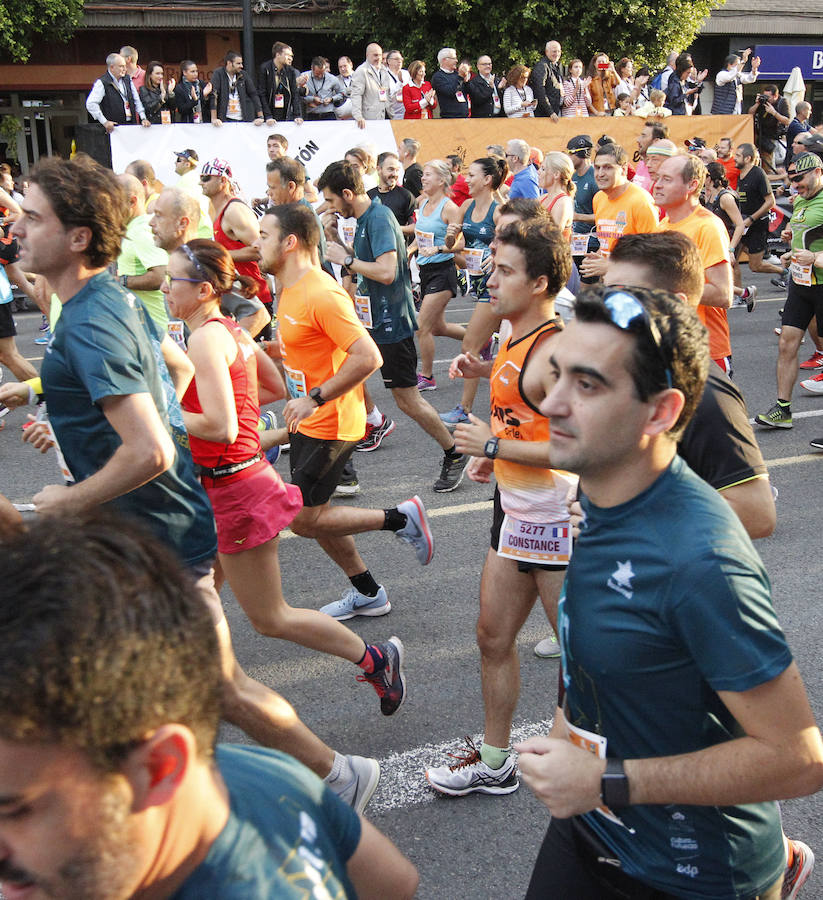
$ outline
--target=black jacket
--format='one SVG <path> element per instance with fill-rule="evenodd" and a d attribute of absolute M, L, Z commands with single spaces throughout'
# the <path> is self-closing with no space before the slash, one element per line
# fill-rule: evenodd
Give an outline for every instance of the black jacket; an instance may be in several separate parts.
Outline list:
<path fill-rule="evenodd" d="M 550 62 L 545 55 L 534 65 L 529 79 L 537 104 L 535 111 L 535 117 L 549 117 L 553 114 L 560 116 L 561 112 L 563 89 L 562 85 L 563 77 L 562 72 L 559 66 Z"/>
<path fill-rule="evenodd" d="M 500 78 L 493 76 L 494 87 L 497 91 L 499 101 L 496 113 L 494 105 L 494 93 L 491 86 L 486 80 L 477 75 L 465 84 L 466 91 L 471 99 L 471 112 L 473 118 L 503 116 L 502 92 L 499 88 Z"/>
<path fill-rule="evenodd" d="M 431 86 L 435 89 L 440 110 L 441 118 L 467 118 L 470 114 L 467 100 L 460 102 L 456 96 L 458 92 L 463 92 L 464 96 L 466 87 L 464 81 L 456 71 L 450 73 L 440 69 L 430 77 Z"/>
<path fill-rule="evenodd" d="M 195 82 L 189 82 L 181 78 L 175 88 L 174 96 L 180 123 L 194 124 L 194 112 L 199 99 L 201 110 L 201 123 L 206 123 L 210 121 L 210 97 L 203 98 L 203 92 L 207 83 L 199 79 Z M 195 88 L 197 99 L 191 99 L 191 87 Z"/>
<path fill-rule="evenodd" d="M 243 121 L 250 122 L 259 117 L 262 118 L 262 109 L 258 92 L 253 81 L 246 72 L 239 71 L 235 84 L 242 114 Z M 213 87 L 210 99 L 210 108 L 216 112 L 217 118 L 223 121 L 227 121 L 226 115 L 227 111 L 230 91 L 230 80 L 224 66 L 213 71 L 211 82 Z"/>
<path fill-rule="evenodd" d="M 123 97 L 112 74 L 107 70 L 100 78 L 105 93 L 100 103 L 100 110 L 107 120 L 119 124 L 136 124 L 139 120 L 134 99 L 130 100 L 131 112 L 131 119 L 127 120 Z M 129 75 L 124 75 L 120 80 L 123 90 L 127 96 L 134 98 L 137 94 Z"/>
<path fill-rule="evenodd" d="M 278 73 L 272 60 L 271 60 L 261 65 L 258 92 L 265 118 L 280 121 L 290 121 L 296 118 L 302 118 L 302 104 L 300 92 L 296 82 L 298 72 L 293 66 L 286 66 Z M 283 95 L 283 107 L 275 107 L 275 97 L 278 93 Z"/>
<path fill-rule="evenodd" d="M 172 113 L 172 122 L 174 119 L 173 113 L 176 107 L 176 97 L 174 92 L 166 92 L 166 100 L 163 101 L 160 90 L 151 88 L 144 84 L 139 90 L 140 99 L 144 107 L 147 119 L 153 124 L 161 124 L 161 110 L 166 109 Z"/>

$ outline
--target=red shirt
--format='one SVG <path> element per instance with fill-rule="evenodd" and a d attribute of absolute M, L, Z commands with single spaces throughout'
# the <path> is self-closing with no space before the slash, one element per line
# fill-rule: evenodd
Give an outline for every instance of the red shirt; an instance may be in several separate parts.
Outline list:
<path fill-rule="evenodd" d="M 736 190 L 740 173 L 736 166 L 733 155 L 729 159 L 722 159 L 718 158 L 718 161 L 724 166 L 729 185 L 732 189 Z"/>
<path fill-rule="evenodd" d="M 468 186 L 464 176 L 459 173 L 451 189 L 451 199 L 459 208 L 470 196 Z"/>
<path fill-rule="evenodd" d="M 271 304 L 273 299 L 269 291 L 268 285 L 256 261 L 252 260 L 248 260 L 239 262 L 235 261 L 235 268 L 238 273 L 251 277 L 258 285 L 256 296 L 263 304 Z M 243 202 L 237 198 L 232 198 L 224 207 L 213 223 L 214 237 L 215 241 L 229 251 L 242 249 L 248 246 L 242 242 L 230 239 L 222 229 L 222 219 L 230 204 L 234 202 Z"/>

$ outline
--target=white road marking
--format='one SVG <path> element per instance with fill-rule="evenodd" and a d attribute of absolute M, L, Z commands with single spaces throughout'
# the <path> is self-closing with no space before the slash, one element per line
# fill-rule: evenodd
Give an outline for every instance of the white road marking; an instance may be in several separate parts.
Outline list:
<path fill-rule="evenodd" d="M 764 461 L 768 469 L 772 469 L 804 462 L 815 461 L 820 462 L 823 457 L 820 453 L 810 453 L 797 456 L 778 458 Z"/>
<path fill-rule="evenodd" d="M 429 786 L 424 774 L 426 768 L 443 765 L 452 761 L 448 754 L 461 751 L 464 742 L 459 737 L 435 744 L 429 743 L 380 759 L 381 777 L 378 787 L 366 810 L 367 816 L 399 808 L 431 802 L 437 799 L 449 800 Z M 552 719 L 536 722 L 525 722 L 512 729 L 511 742 L 515 743 L 535 735 L 546 735 L 552 726 Z M 475 744 L 479 749 L 483 737 L 482 733 L 471 736 Z"/>

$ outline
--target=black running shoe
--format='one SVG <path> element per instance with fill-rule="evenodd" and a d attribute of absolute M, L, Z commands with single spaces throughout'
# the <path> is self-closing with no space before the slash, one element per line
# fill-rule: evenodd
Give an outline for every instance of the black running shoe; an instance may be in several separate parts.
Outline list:
<path fill-rule="evenodd" d="M 368 675 L 366 672 L 357 675 L 357 680 L 371 683 L 380 698 L 381 711 L 384 716 L 391 716 L 398 710 L 404 701 L 406 694 L 406 688 L 403 670 L 404 650 L 402 642 L 396 636 L 392 636 L 388 641 L 375 644 L 385 659 L 385 667 Z"/>

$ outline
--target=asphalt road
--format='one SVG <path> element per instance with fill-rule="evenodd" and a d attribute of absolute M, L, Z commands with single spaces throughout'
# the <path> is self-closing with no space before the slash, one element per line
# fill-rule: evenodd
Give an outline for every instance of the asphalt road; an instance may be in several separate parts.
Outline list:
<path fill-rule="evenodd" d="M 474 638 L 479 577 L 488 542 L 491 488 L 466 481 L 451 495 L 432 493 L 442 456 L 432 440 L 398 412 L 377 377 L 370 382 L 379 407 L 397 421 L 397 429 L 378 452 L 355 455 L 363 492 L 352 503 L 381 509 L 417 493 L 428 506 L 437 543 L 433 563 L 421 569 L 409 548 L 385 532 L 359 536 L 357 544 L 376 579 L 386 586 L 394 609 L 387 618 L 353 620 L 350 625 L 368 641 L 398 634 L 406 646 L 409 695 L 404 707 L 392 718 L 382 718 L 374 691 L 356 681 L 352 665 L 290 644 L 261 637 L 252 630 L 227 588 L 223 595 L 239 659 L 251 674 L 281 691 L 297 708 L 305 722 L 337 750 L 379 757 L 384 775 L 367 813 L 420 868 L 422 898 L 515 898 L 523 895 L 549 813 L 525 787 L 506 797 L 471 796 L 453 800 L 434 795 L 425 785 L 423 768 L 446 761 L 445 750 L 457 748 L 464 734 L 479 737 L 483 722 L 478 659 Z M 823 678 L 819 663 L 820 614 L 815 593 L 823 578 L 817 521 L 821 505 L 821 483 L 817 478 L 823 459 L 807 442 L 823 434 L 823 400 L 796 389 L 794 430 L 757 433 L 779 495 L 777 532 L 757 544 L 773 581 L 775 605 L 803 675 L 818 721 L 823 715 Z M 777 340 L 773 332 L 784 293 L 771 287 L 766 276 L 754 276 L 762 295 L 754 313 L 734 309 L 730 314 L 736 381 L 744 391 L 752 415 L 766 410 L 775 400 L 774 368 Z M 280 542 L 284 588 L 290 603 L 317 608 L 339 596 L 348 583 L 314 543 L 288 534 Z M 544 614 L 537 608 L 520 635 L 522 683 L 516 724 L 519 735 L 545 731 L 556 698 L 557 662 L 537 659 L 531 648 L 547 632 Z M 42 484 L 59 479 L 53 457 L 41 457 L 19 442 L 23 412 L 10 413 L 0 437 L 0 490 L 17 502 L 27 502 Z M 822 854 L 823 804 L 817 796 L 782 804 L 786 833 L 803 839 Z M 439 390 L 425 395 L 441 412 L 459 400 L 460 386 L 447 381 L 447 362 L 457 350 L 455 342 L 438 338 L 435 371 Z M 19 345 L 24 355 L 38 361 L 43 351 L 33 343 L 40 315 L 18 314 Z M 823 864 L 801 895 L 810 898 L 823 896 Z M 466 300 L 454 300 L 449 312 L 450 320 L 466 322 L 471 310 Z M 488 394 L 481 388 L 476 412 L 488 415 Z M 228 740 L 246 740 L 241 734 L 227 727 L 222 736 Z M 808 340 L 801 348 L 803 360 L 812 352 Z M 287 460 L 277 465 L 287 475 Z"/>

